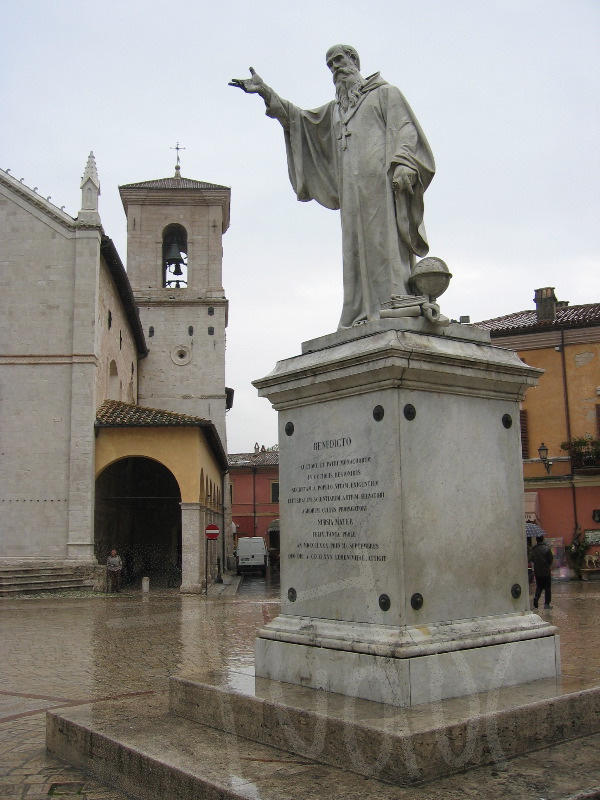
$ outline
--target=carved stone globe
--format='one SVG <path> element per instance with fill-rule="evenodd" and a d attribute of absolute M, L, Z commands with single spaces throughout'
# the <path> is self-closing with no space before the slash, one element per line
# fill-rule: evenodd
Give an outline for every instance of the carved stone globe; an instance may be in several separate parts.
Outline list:
<path fill-rule="evenodd" d="M 432 303 L 438 297 L 445 292 L 449 285 L 452 275 L 444 261 L 435 257 L 425 257 L 417 263 L 409 280 L 410 287 L 419 294 L 428 295 Z"/>

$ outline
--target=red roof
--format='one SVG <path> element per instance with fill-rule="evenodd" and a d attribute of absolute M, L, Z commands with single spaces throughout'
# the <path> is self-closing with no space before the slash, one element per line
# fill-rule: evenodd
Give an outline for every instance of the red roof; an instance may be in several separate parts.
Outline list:
<path fill-rule="evenodd" d="M 525 310 L 475 323 L 479 327 L 490 330 L 491 336 L 496 337 L 509 334 L 545 331 L 555 329 L 600 326 L 600 303 L 594 303 L 585 305 L 563 306 L 559 305 L 556 309 L 556 320 L 538 321 L 536 310 Z"/>
<path fill-rule="evenodd" d="M 265 450 L 257 453 L 253 452 L 249 453 L 229 454 L 228 458 L 230 468 L 246 468 L 256 466 L 278 466 L 279 462 L 279 451 Z"/>
<path fill-rule="evenodd" d="M 179 413 L 145 407 L 113 400 L 106 400 L 97 411 L 96 427 L 163 427 L 167 426 L 184 427 L 203 427 L 208 421 L 204 419 Z"/>

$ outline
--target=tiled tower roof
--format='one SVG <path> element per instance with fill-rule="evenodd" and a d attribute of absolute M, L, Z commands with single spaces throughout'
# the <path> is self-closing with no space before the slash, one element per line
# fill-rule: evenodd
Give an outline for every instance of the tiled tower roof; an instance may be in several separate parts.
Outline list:
<path fill-rule="evenodd" d="M 119 187 L 121 189 L 189 189 L 196 190 L 200 189 L 209 190 L 229 190 L 229 187 L 182 177 L 170 177 L 168 178 L 157 179 L 134 183 L 126 184 Z"/>

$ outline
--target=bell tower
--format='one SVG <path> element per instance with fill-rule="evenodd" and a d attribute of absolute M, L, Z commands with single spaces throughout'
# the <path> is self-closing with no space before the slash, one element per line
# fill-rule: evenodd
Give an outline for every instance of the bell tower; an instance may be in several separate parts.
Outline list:
<path fill-rule="evenodd" d="M 227 325 L 228 304 L 222 284 L 222 237 L 229 227 L 230 188 L 181 177 L 178 145 L 177 164 L 174 177 L 147 181 L 120 186 L 119 190 L 127 218 L 127 269 L 149 350 L 148 356 L 139 364 L 138 404 L 210 419 L 215 425 L 226 449 L 225 415 L 228 395 L 225 388 L 225 329 Z"/>

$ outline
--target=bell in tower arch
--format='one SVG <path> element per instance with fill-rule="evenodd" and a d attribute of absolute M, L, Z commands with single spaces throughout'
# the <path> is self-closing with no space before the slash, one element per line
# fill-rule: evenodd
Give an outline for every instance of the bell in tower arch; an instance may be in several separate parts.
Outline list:
<path fill-rule="evenodd" d="M 181 276 L 183 273 L 180 266 L 184 263 L 184 259 L 182 257 L 177 243 L 172 243 L 169 248 L 166 255 L 166 267 L 173 267 L 172 274 L 176 276 Z"/>
<path fill-rule="evenodd" d="M 187 233 L 183 226 L 176 224 L 168 225 L 163 234 L 163 262 L 164 284 L 165 287 L 178 289 L 187 286 Z"/>

